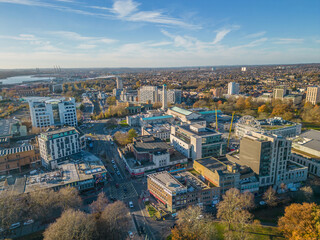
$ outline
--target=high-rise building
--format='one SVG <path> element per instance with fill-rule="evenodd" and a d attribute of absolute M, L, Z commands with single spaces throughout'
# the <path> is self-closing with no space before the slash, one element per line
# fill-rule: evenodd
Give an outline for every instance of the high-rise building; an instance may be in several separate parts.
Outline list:
<path fill-rule="evenodd" d="M 306 101 L 311 103 L 315 105 L 316 104 L 320 102 L 320 86 L 315 86 L 313 87 L 308 87 L 307 90 Z"/>
<path fill-rule="evenodd" d="M 247 70 L 246 67 L 241 67 L 241 71 L 244 72 Z"/>
<path fill-rule="evenodd" d="M 116 80 L 116 85 L 117 89 L 123 89 L 123 82 L 121 78 L 122 77 L 118 77 L 117 75 Z"/>
<path fill-rule="evenodd" d="M 140 103 L 145 103 L 149 102 L 153 103 L 158 102 L 162 102 L 163 90 L 164 89 L 159 88 L 156 86 L 142 86 L 139 90 L 139 95 L 138 93 Z M 166 88 L 167 102 L 167 103 L 171 103 L 173 104 L 177 103 L 181 103 L 182 93 L 182 91 L 177 89 L 173 89 L 167 90 Z"/>
<path fill-rule="evenodd" d="M 85 147 L 85 136 L 77 129 L 73 127 L 68 127 L 60 129 L 41 133 L 38 138 L 39 144 L 40 154 L 42 162 L 42 165 L 49 169 L 56 169 L 59 163 L 67 159 L 66 157 L 79 152 Z"/>
<path fill-rule="evenodd" d="M 239 83 L 234 82 L 230 82 L 229 84 L 228 82 L 228 95 L 235 95 L 239 94 L 240 87 Z"/>
<path fill-rule="evenodd" d="M 163 85 L 162 94 L 162 109 L 165 110 L 167 109 L 167 104 L 168 106 L 167 101 L 168 103 L 167 95 L 167 91 L 166 84 Z"/>
<path fill-rule="evenodd" d="M 278 99 L 283 100 L 284 96 L 288 94 L 289 94 L 289 90 L 287 90 L 285 86 L 280 86 L 276 87 L 273 91 L 273 97 L 274 99 Z"/>
<path fill-rule="evenodd" d="M 29 101 L 29 105 L 32 124 L 33 127 L 40 127 L 38 128 L 53 126 L 61 126 L 65 125 L 70 126 L 77 126 L 77 122 L 76 105 L 74 98 L 64 99 L 66 98 L 56 99 L 46 99 L 42 98 L 34 99 L 34 98 Z"/>

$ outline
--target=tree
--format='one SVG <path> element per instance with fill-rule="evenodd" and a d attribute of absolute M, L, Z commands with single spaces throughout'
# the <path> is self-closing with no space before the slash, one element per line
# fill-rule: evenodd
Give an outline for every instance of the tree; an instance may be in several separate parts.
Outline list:
<path fill-rule="evenodd" d="M 266 205 L 273 207 L 277 205 L 277 201 L 278 199 L 276 195 L 276 191 L 270 186 L 266 192 L 265 192 L 263 196 L 263 200 L 268 204 Z"/>
<path fill-rule="evenodd" d="M 283 232 L 286 238 L 290 240 L 302 240 L 306 239 L 311 240 L 316 240 L 320 239 L 320 206 L 314 203 L 307 203 L 299 204 L 295 203 L 285 208 L 285 212 L 284 216 L 280 218 L 278 223 L 279 227 Z"/>
<path fill-rule="evenodd" d="M 240 110 L 244 110 L 246 106 L 246 103 L 244 98 L 243 97 L 239 97 L 237 101 L 236 102 L 236 108 Z"/>
<path fill-rule="evenodd" d="M 115 96 L 111 96 L 106 99 L 106 103 L 109 105 L 115 105 L 116 103 L 116 97 Z"/>
<path fill-rule="evenodd" d="M 208 223 L 209 219 L 209 216 L 203 213 L 200 207 L 195 207 L 191 206 L 186 209 L 181 210 L 178 215 L 177 225 L 172 231 L 172 240 L 182 240 L 186 239 L 191 240 L 204 239 L 202 240 L 210 239 L 214 239 L 216 232 L 213 224 Z"/>
<path fill-rule="evenodd" d="M 59 204 L 63 211 L 69 208 L 75 208 L 75 209 L 80 207 L 82 203 L 82 200 L 77 189 L 73 187 L 63 187 L 65 188 L 61 188 L 58 193 L 58 200 Z"/>
<path fill-rule="evenodd" d="M 268 112 L 268 108 L 266 104 L 264 104 L 259 107 L 258 108 L 258 113 L 263 113 Z"/>
<path fill-rule="evenodd" d="M 310 202 L 312 200 L 313 194 L 313 189 L 309 186 L 305 186 L 300 189 L 302 192 L 304 196 L 304 200 L 307 202 Z"/>
<path fill-rule="evenodd" d="M 57 221 L 49 226 L 44 233 L 44 240 L 63 240 L 67 239 L 88 240 L 92 240 L 97 239 L 96 225 L 93 217 L 82 212 L 69 209 L 69 210 L 65 211 Z"/>
<path fill-rule="evenodd" d="M 128 133 L 125 133 L 118 131 L 114 134 L 114 140 L 120 145 L 125 146 L 128 142 Z"/>
<path fill-rule="evenodd" d="M 235 224 L 239 224 L 244 218 L 251 216 L 249 212 L 246 211 L 254 207 L 254 198 L 252 194 L 251 193 L 247 193 L 241 194 L 239 190 L 234 188 L 232 188 L 227 191 L 223 197 L 223 200 L 218 204 L 217 209 L 218 207 L 217 217 L 228 224 L 228 229 L 230 232 L 231 226 L 231 225 Z M 247 218 L 248 222 L 251 218 Z"/>
<path fill-rule="evenodd" d="M 99 239 L 125 239 L 128 233 L 129 227 L 130 218 L 129 211 L 125 204 L 121 201 L 117 201 L 115 202 L 107 205 L 106 207 L 101 214 L 101 216 L 99 220 L 98 221 L 98 229 L 99 235 L 100 233 Z"/>
<path fill-rule="evenodd" d="M 109 202 L 107 198 L 106 197 L 104 192 L 100 192 L 98 195 L 98 197 L 96 201 L 95 201 L 91 204 L 90 205 L 91 212 L 94 213 L 101 214 L 108 204 Z"/>
<path fill-rule="evenodd" d="M 155 102 L 154 104 L 153 102 L 152 108 L 154 109 L 158 109 L 162 107 L 162 102 Z"/>
<path fill-rule="evenodd" d="M 128 133 L 128 142 L 132 142 L 134 140 L 132 139 L 138 136 L 138 135 L 135 129 L 133 129 L 133 128 L 129 130 Z"/>

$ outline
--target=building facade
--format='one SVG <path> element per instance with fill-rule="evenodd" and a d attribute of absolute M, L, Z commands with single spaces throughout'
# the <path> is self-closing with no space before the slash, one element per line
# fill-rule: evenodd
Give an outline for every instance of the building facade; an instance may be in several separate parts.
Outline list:
<path fill-rule="evenodd" d="M 316 86 L 312 87 L 308 87 L 307 90 L 306 101 L 311 103 L 315 105 L 316 104 L 320 102 L 320 88 L 319 86 Z"/>
<path fill-rule="evenodd" d="M 13 148 L 8 148 L 0 150 L 0 174 L 6 174 L 19 173 L 23 170 L 35 168 L 40 166 L 41 161 L 40 158 L 39 151 L 34 148 L 33 146 L 29 145 L 25 146 Z"/>
<path fill-rule="evenodd" d="M 185 156 L 194 160 L 210 156 L 218 157 L 224 155 L 226 151 L 226 142 L 222 138 L 222 134 L 217 132 L 213 130 L 198 124 L 189 124 L 191 125 L 173 126 L 172 125 L 171 130 L 170 141 L 174 148 Z"/>
<path fill-rule="evenodd" d="M 85 136 L 77 129 L 73 127 L 68 127 L 57 130 L 46 132 L 41 133 L 38 139 L 41 159 L 42 161 L 42 165 L 49 169 L 56 169 L 59 163 L 63 161 L 69 156 L 76 153 L 80 152 L 81 150 L 85 148 Z"/>
<path fill-rule="evenodd" d="M 77 119 L 75 99 L 73 98 L 66 99 L 61 99 L 33 99 L 29 101 L 29 106 L 32 124 L 33 127 L 37 127 L 39 128 L 53 126 L 61 126 L 65 125 L 70 126 L 77 126 Z"/>
<path fill-rule="evenodd" d="M 239 83 L 233 82 L 229 82 L 228 85 L 228 95 L 235 95 L 239 94 L 240 88 L 240 87 Z"/>

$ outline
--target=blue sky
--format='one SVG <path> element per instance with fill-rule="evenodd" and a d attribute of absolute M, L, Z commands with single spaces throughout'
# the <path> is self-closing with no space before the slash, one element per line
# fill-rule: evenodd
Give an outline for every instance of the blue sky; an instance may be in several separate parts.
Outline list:
<path fill-rule="evenodd" d="M 19 68 L 52 67 L 57 64 L 62 67 L 166 67 L 189 66 L 269 64 L 313 63 L 320 62 L 320 0 L 297 1 L 293 0 L 235 0 L 231 1 L 215 0 L 144 0 L 0 0 L 0 68 Z"/>

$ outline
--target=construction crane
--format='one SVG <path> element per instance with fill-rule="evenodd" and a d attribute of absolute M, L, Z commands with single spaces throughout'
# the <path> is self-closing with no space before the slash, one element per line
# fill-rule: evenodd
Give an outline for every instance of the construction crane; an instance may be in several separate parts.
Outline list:
<path fill-rule="evenodd" d="M 231 123 L 230 126 L 228 140 L 227 144 L 227 148 L 229 148 L 229 144 L 231 135 L 231 133 L 233 122 L 235 112 L 233 112 L 232 115 Z"/>

